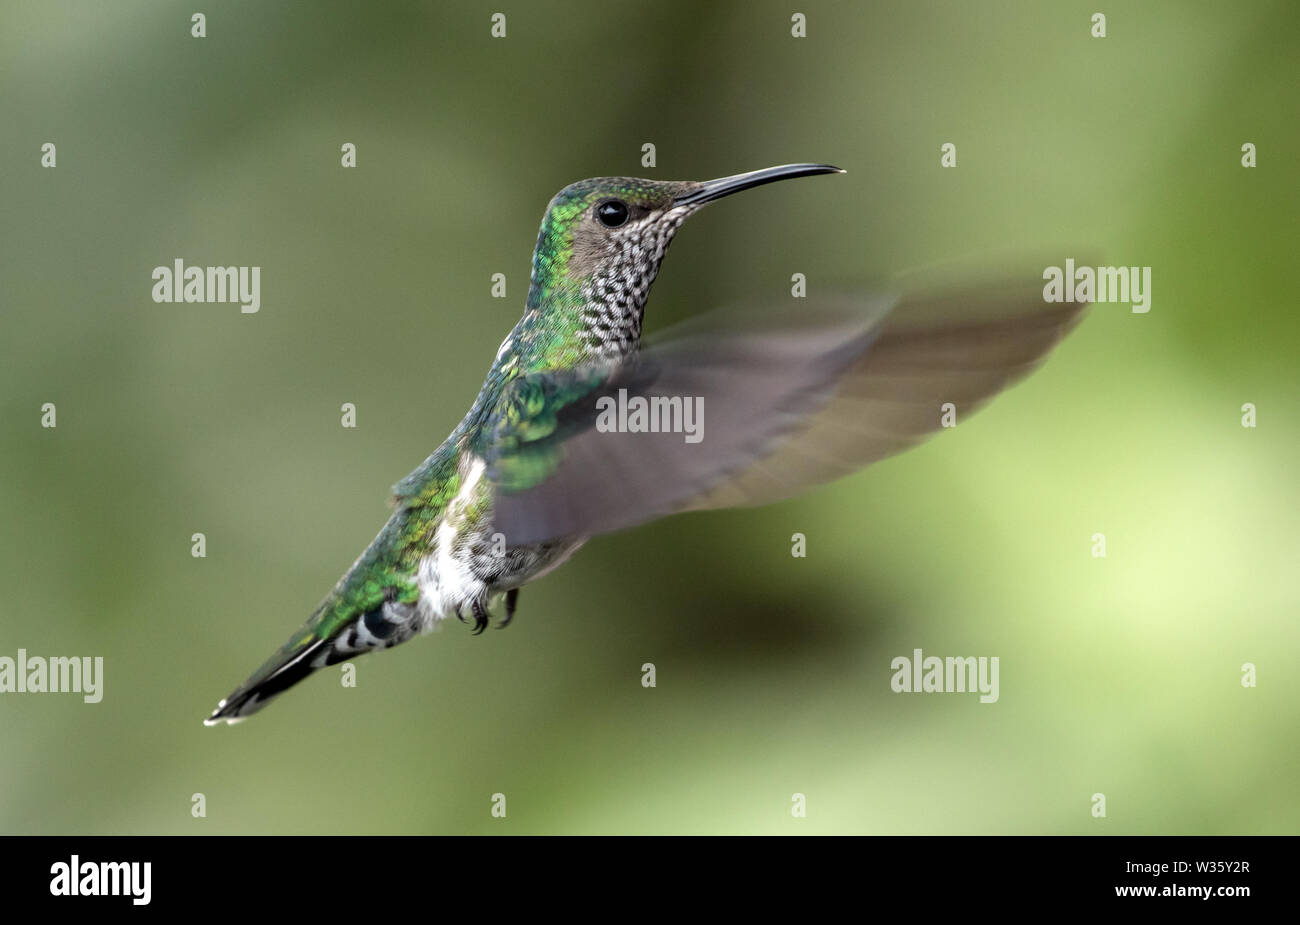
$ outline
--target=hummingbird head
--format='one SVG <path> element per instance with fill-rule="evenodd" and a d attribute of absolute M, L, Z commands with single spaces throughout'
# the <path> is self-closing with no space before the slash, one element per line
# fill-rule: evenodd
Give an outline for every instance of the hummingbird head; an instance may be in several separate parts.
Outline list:
<path fill-rule="evenodd" d="M 828 165 L 794 163 L 707 181 L 665 181 L 620 177 L 589 178 L 567 186 L 552 199 L 542 222 L 534 255 L 528 309 L 542 312 L 554 307 L 576 307 L 580 313 L 579 326 L 587 349 L 603 354 L 622 355 L 634 350 L 639 341 L 644 304 L 667 247 L 683 220 L 706 204 L 730 194 L 779 180 L 844 171 Z"/>

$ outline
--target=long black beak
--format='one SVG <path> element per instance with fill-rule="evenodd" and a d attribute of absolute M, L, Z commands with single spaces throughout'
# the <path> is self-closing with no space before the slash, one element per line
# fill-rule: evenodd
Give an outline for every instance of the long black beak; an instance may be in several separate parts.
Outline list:
<path fill-rule="evenodd" d="M 695 188 L 675 197 L 673 205 L 700 205 L 754 187 L 781 180 L 831 173 L 845 173 L 842 169 L 827 164 L 792 164 L 772 167 L 703 182 Z"/>

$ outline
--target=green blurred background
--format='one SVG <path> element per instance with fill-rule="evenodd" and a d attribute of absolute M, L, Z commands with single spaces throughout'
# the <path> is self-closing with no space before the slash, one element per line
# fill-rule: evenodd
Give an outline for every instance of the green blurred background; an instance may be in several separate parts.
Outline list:
<path fill-rule="evenodd" d="M 915 3 L 96 3 L 33 0 L 0 11 L 0 261 L 0 588 L 0 655 L 103 655 L 106 696 L 94 706 L 75 696 L 0 696 L 0 831 L 7 833 L 1030 833 L 1295 833 L 1300 827 L 1297 663 L 1296 264 L 1300 194 L 1296 3 Z M 850 173 L 745 193 L 694 218 L 679 236 L 649 303 L 651 329 L 721 303 L 787 295 L 793 271 L 818 286 L 984 253 L 1101 254 L 1108 263 L 1153 266 L 1151 313 L 1102 304 L 1039 373 L 943 439 L 799 499 L 764 509 L 687 515 L 597 541 L 524 593 L 514 626 L 476 638 L 454 621 L 434 636 L 357 663 L 356 690 L 324 671 L 243 726 L 205 729 L 201 718 L 295 629 L 386 519 L 386 493 L 455 426 L 522 305 L 537 225 L 550 195 L 578 177 L 617 174 L 700 179 L 802 159 L 835 162 Z M 1002 699 L 892 693 L 890 660 L 919 646 L 932 655 L 999 655 Z M 150 271 L 179 257 L 190 264 L 261 265 L 263 306 L 154 304 Z M 958 168 L 939 169 L 941 143 L 957 144 Z M 1088 36 L 1095 9 L 1108 14 L 1108 38 Z M 45 401 L 58 404 L 57 430 L 38 426 Z M 792 11 L 808 15 L 807 39 L 790 37 Z M 357 404 L 358 429 L 340 427 L 341 403 Z M 488 36 L 494 11 L 508 14 L 506 39 Z M 1259 688 L 1241 687 L 1241 663 L 1258 665 Z M 791 533 L 807 534 L 808 558 L 790 557 Z M 207 38 L 190 38 L 193 11 L 207 13 Z M 342 143 L 357 144 L 357 169 L 339 166 Z M 190 557 L 193 532 L 208 535 L 207 559 Z M 1258 146 L 1258 168 L 1240 167 L 1242 143 Z M 1240 426 L 1242 403 L 1258 405 L 1258 428 Z M 507 274 L 508 299 L 489 297 L 495 272 Z M 508 817 L 489 816 L 492 793 L 507 794 Z M 57 168 L 38 166 L 45 141 L 57 144 Z M 658 688 L 640 686 L 642 663 L 657 664 Z M 658 166 L 640 168 L 642 143 L 657 144 Z M 1108 818 L 1091 818 L 1092 793 L 1106 793 Z M 807 794 L 808 818 L 791 818 L 794 792 Z M 1093 533 L 1107 534 L 1108 558 L 1091 557 Z M 207 818 L 191 818 L 191 794 L 207 796 Z"/>

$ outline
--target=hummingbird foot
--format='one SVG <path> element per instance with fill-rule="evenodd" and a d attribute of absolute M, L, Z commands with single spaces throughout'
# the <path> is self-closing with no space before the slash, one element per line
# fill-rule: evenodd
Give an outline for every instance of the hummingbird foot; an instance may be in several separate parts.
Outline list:
<path fill-rule="evenodd" d="M 497 629 L 504 629 L 512 622 L 516 608 L 519 595 L 519 588 L 513 588 L 506 592 L 505 603 L 505 616 L 502 621 L 498 624 Z"/>
<path fill-rule="evenodd" d="M 474 619 L 473 635 L 479 635 L 485 630 L 489 622 L 489 614 L 483 602 L 479 600 L 471 600 L 469 603 Z M 505 597 L 505 616 L 497 625 L 497 629 L 506 628 L 512 621 L 516 610 L 519 593 L 519 588 L 514 588 L 507 591 Z M 454 612 L 458 619 L 463 623 L 469 624 L 458 605 Z"/>
<path fill-rule="evenodd" d="M 473 635 L 477 635 L 481 634 L 488 624 L 489 620 L 488 616 L 481 602 L 475 599 L 472 603 L 472 610 L 475 621 Z"/>

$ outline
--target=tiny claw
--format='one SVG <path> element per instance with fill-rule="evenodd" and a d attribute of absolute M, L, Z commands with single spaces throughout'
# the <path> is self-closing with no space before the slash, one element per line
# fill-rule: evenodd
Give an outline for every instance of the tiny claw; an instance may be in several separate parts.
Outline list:
<path fill-rule="evenodd" d="M 498 624 L 497 629 L 503 629 L 510 625 L 514 615 L 519 595 L 519 588 L 512 588 L 506 593 L 505 602 L 505 616 L 502 621 Z"/>
<path fill-rule="evenodd" d="M 477 635 L 481 634 L 488 624 L 488 617 L 479 601 L 474 601 L 472 607 L 475 623 L 474 629 L 472 634 Z"/>

